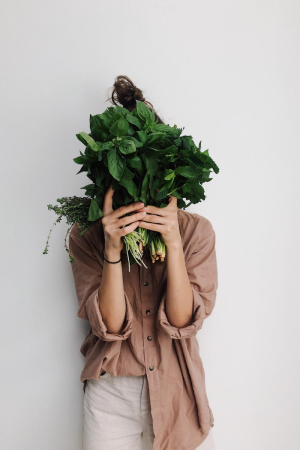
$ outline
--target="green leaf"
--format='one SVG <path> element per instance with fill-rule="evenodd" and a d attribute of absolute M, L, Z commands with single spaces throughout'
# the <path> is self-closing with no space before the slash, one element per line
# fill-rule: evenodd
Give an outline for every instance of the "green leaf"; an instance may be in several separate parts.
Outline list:
<path fill-rule="evenodd" d="M 178 192 L 177 189 L 169 193 L 169 195 L 172 195 L 178 199 L 182 199 L 182 198 Z"/>
<path fill-rule="evenodd" d="M 76 174 L 82 173 L 83 172 L 87 172 L 89 168 L 89 165 L 88 164 L 84 164 L 81 168 Z"/>
<path fill-rule="evenodd" d="M 111 125 L 111 121 L 110 117 L 106 114 L 99 114 L 98 115 L 94 115 L 94 116 L 90 115 L 90 128 L 92 133 L 96 140 L 101 141 L 101 142 L 105 141 L 108 132 Z"/>
<path fill-rule="evenodd" d="M 99 149 L 98 145 L 96 143 L 93 138 L 88 135 L 87 133 L 83 132 L 76 134 L 76 136 L 82 143 L 86 145 L 90 145 L 90 146 L 94 151 L 98 151 Z"/>
<path fill-rule="evenodd" d="M 168 175 L 167 176 L 166 175 L 164 179 L 166 180 L 170 180 L 174 178 L 175 176 L 175 172 L 172 170 L 171 169 Z M 169 172 L 169 169 L 167 169 L 168 170 Z"/>
<path fill-rule="evenodd" d="M 141 160 L 140 157 L 136 155 L 132 158 L 126 159 L 126 163 L 128 167 L 129 166 L 135 169 L 140 174 L 141 174 L 143 169 L 143 165 Z"/>
<path fill-rule="evenodd" d="M 89 145 L 87 145 L 85 149 L 85 155 L 88 161 L 97 161 L 98 159 L 98 154 L 96 154 L 100 151 L 99 146 L 97 152 L 93 150 L 91 146 Z"/>
<path fill-rule="evenodd" d="M 164 187 L 160 189 L 158 193 L 156 194 L 156 198 L 157 202 L 159 200 L 165 199 L 163 198 L 167 197 L 168 193 L 168 186 L 164 186 Z"/>
<path fill-rule="evenodd" d="M 215 162 L 211 157 L 208 157 L 208 158 L 207 162 L 209 163 L 209 167 L 211 167 L 217 175 L 218 172 L 219 174 L 219 168 Z"/>
<path fill-rule="evenodd" d="M 112 142 L 108 142 L 104 143 L 101 147 L 102 152 L 104 150 L 109 150 L 113 148 L 113 146 Z"/>
<path fill-rule="evenodd" d="M 201 176 L 202 170 L 194 166 L 182 166 L 175 169 L 175 174 L 180 175 L 187 178 L 195 178 Z"/>
<path fill-rule="evenodd" d="M 146 204 L 147 199 L 146 196 L 148 190 L 149 182 L 149 178 L 148 173 L 146 173 L 142 183 L 141 195 L 140 199 Z"/>
<path fill-rule="evenodd" d="M 115 110 L 115 111 L 111 119 L 111 125 L 118 121 L 119 119 L 123 117 L 123 115 Z"/>
<path fill-rule="evenodd" d="M 147 143 L 150 145 L 152 145 L 156 142 L 160 141 L 161 140 L 165 137 L 165 133 L 157 132 L 156 132 L 148 135 L 147 139 Z"/>
<path fill-rule="evenodd" d="M 147 140 L 148 136 L 147 135 L 144 131 L 137 131 L 137 136 L 138 134 L 139 139 L 143 145 Z"/>
<path fill-rule="evenodd" d="M 151 116 L 151 112 L 149 108 L 148 108 L 144 102 L 137 100 L 136 103 L 136 107 L 138 116 L 143 119 L 145 120 L 149 117 Z"/>
<path fill-rule="evenodd" d="M 191 143 L 191 138 L 189 136 L 186 136 L 182 137 L 182 144 L 183 148 L 187 150 L 191 150 L 192 146 L 191 148 L 192 141 Z"/>
<path fill-rule="evenodd" d="M 116 112 L 117 112 L 124 117 L 126 117 L 128 114 L 128 109 L 120 106 L 118 105 L 117 104 L 114 108 Z"/>
<path fill-rule="evenodd" d="M 93 184 L 89 184 L 83 187 L 80 188 L 82 189 L 95 189 L 95 185 Z"/>
<path fill-rule="evenodd" d="M 102 150 L 103 149 L 99 150 L 98 155 L 98 161 L 100 162 L 102 159 L 103 157 Z"/>
<path fill-rule="evenodd" d="M 136 126 L 141 130 L 142 126 L 142 125 L 138 118 L 136 118 L 136 117 L 129 114 L 128 115 L 127 113 L 126 118 L 128 121 L 130 123 Z"/>
<path fill-rule="evenodd" d="M 103 213 L 99 207 L 97 202 L 93 199 L 91 199 L 91 202 L 88 213 L 88 221 L 95 221 L 102 217 L 103 217 Z"/>
<path fill-rule="evenodd" d="M 162 124 L 158 124 L 154 127 L 154 131 L 158 132 L 169 133 L 173 131 L 171 127 L 168 125 Z"/>
<path fill-rule="evenodd" d="M 157 173 L 158 169 L 158 160 L 156 158 L 152 157 L 153 158 L 147 157 L 146 158 L 146 167 L 149 174 L 153 174 L 154 175 Z"/>
<path fill-rule="evenodd" d="M 87 185 L 81 188 L 81 189 L 85 189 L 86 191 L 85 190 L 85 195 L 90 197 L 94 197 L 95 193 L 95 188 L 96 188 L 95 184 L 91 184 Z"/>
<path fill-rule="evenodd" d="M 96 185 L 99 187 L 103 187 L 105 178 L 106 178 L 107 172 L 103 170 L 99 170 L 99 168 L 95 168 L 94 173 L 93 171 L 93 176 L 95 180 Z"/>
<path fill-rule="evenodd" d="M 131 172 L 125 165 L 125 168 L 122 176 L 122 180 L 126 179 L 129 180 L 133 179 L 135 175 L 133 172 Z"/>
<path fill-rule="evenodd" d="M 131 140 L 135 143 L 136 148 L 144 147 L 143 146 L 143 145 L 139 140 L 132 136 L 126 136 L 126 139 Z"/>
<path fill-rule="evenodd" d="M 129 129 L 128 127 L 127 135 L 128 137 L 132 137 L 136 132 L 136 128 L 131 124 L 129 124 Z"/>
<path fill-rule="evenodd" d="M 126 135 L 129 127 L 129 124 L 127 120 L 123 117 L 122 117 L 114 123 L 110 128 L 110 130 L 109 130 L 112 135 L 120 137 Z"/>
<path fill-rule="evenodd" d="M 84 156 L 79 156 L 81 157 L 77 157 L 72 160 L 77 164 L 84 164 L 88 161 L 87 160 Z"/>
<path fill-rule="evenodd" d="M 111 148 L 113 149 L 110 149 L 107 155 L 109 171 L 110 173 L 116 180 L 120 181 L 122 177 L 125 167 L 125 161 L 117 152 L 116 148 Z"/>
<path fill-rule="evenodd" d="M 138 190 L 136 185 L 132 180 L 124 179 L 122 178 L 119 182 L 120 184 L 126 188 L 129 194 L 133 197 L 134 197 L 134 201 L 138 201 L 138 195 L 137 197 Z"/>
<path fill-rule="evenodd" d="M 199 202 L 200 201 L 205 199 L 204 189 L 201 184 L 200 184 L 196 181 L 187 181 L 182 188 L 183 196 L 188 199 L 194 204 Z"/>
<path fill-rule="evenodd" d="M 135 144 L 133 140 L 125 139 L 123 140 L 122 140 L 119 146 L 120 151 L 124 154 L 127 154 L 136 152 L 136 148 Z"/>
<path fill-rule="evenodd" d="M 178 149 L 176 145 L 171 145 L 171 146 L 161 150 L 158 150 L 162 152 L 167 156 L 172 155 L 175 155 L 178 151 Z M 152 148 L 151 146 L 150 148 Z"/>
<path fill-rule="evenodd" d="M 174 140 L 174 144 L 178 147 L 181 147 L 182 145 L 182 138 L 178 138 Z"/>

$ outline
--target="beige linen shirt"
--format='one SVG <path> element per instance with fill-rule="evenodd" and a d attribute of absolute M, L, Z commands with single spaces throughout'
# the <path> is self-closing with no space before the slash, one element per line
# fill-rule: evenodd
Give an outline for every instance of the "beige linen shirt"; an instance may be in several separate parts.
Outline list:
<path fill-rule="evenodd" d="M 167 249 L 165 261 L 152 263 L 149 249 L 145 250 L 143 260 L 148 268 L 136 263 L 131 265 L 129 273 L 126 253 L 122 252 L 123 281 L 126 306 L 126 315 L 123 329 L 119 334 L 109 333 L 102 318 L 98 302 L 98 290 L 101 283 L 103 264 L 102 250 L 104 245 L 104 232 L 101 220 L 82 236 L 78 236 L 78 224 L 73 225 L 70 234 L 69 244 L 70 252 L 76 261 L 71 265 L 79 304 L 78 317 L 89 321 L 91 328 L 80 349 L 85 358 L 85 364 L 80 378 L 84 385 L 88 379 L 97 380 L 103 370 L 117 376 L 135 376 L 146 375 L 148 380 L 154 436 L 153 450 L 193 450 L 203 442 L 214 423 L 214 419 L 207 396 L 205 382 L 205 374 L 199 351 L 197 332 L 202 328 L 203 322 L 212 312 L 215 305 L 218 277 L 215 244 L 215 233 L 210 221 L 203 216 L 178 209 L 178 220 L 186 266 L 193 294 L 193 322 L 184 328 L 177 328 L 170 323 L 166 314 L 165 304 L 167 289 Z"/>

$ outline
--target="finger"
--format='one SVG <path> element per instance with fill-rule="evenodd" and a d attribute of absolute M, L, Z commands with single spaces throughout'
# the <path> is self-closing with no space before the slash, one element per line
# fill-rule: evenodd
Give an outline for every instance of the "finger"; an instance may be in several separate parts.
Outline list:
<path fill-rule="evenodd" d="M 112 218 L 119 218 L 126 214 L 134 211 L 139 210 L 144 207 L 144 203 L 142 202 L 137 202 L 127 205 L 123 206 L 113 211 L 112 216 Z"/>
<path fill-rule="evenodd" d="M 112 188 L 112 182 L 111 182 L 106 192 L 104 197 L 103 208 L 103 213 L 105 217 L 113 212 L 113 197 L 114 191 Z"/>
<path fill-rule="evenodd" d="M 178 201 L 177 197 L 170 195 L 172 196 L 169 196 L 168 200 L 169 202 L 167 206 L 168 210 L 172 209 L 176 210 L 177 208 L 177 199 Z"/>
<path fill-rule="evenodd" d="M 153 205 L 148 205 L 141 208 L 141 211 L 145 211 L 148 213 L 157 215 L 162 217 L 167 215 L 168 211 L 165 211 L 167 207 L 161 207 L 163 208 L 156 207 Z"/>
<path fill-rule="evenodd" d="M 138 212 L 129 216 L 126 216 L 120 219 L 116 219 L 113 223 L 113 226 L 118 227 L 125 226 L 131 223 L 145 218 L 146 212 Z"/>
<path fill-rule="evenodd" d="M 138 227 L 139 225 L 139 221 L 136 221 L 131 224 L 120 229 L 120 236 L 124 236 L 128 234 Z"/>
<path fill-rule="evenodd" d="M 142 228 L 148 229 L 153 231 L 157 231 L 158 232 L 163 233 L 164 229 L 165 229 L 165 225 L 155 223 L 151 223 L 140 220 L 139 222 L 139 226 Z"/>
<path fill-rule="evenodd" d="M 166 224 L 167 222 L 167 217 L 163 216 L 159 216 L 154 214 L 147 214 L 141 218 L 139 219 L 142 220 L 145 222 L 155 223 L 162 224 Z M 141 212 L 143 212 L 142 210 Z"/>

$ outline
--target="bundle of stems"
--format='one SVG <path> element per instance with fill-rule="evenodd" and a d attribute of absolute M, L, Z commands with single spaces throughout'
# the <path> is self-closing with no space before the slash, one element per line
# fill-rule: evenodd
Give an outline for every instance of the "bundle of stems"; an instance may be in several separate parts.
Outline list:
<path fill-rule="evenodd" d="M 151 255 L 151 257 L 153 264 L 156 260 L 160 260 L 162 263 L 165 259 L 166 253 L 166 249 L 165 244 L 159 232 L 150 232 L 146 229 L 141 227 L 137 227 L 136 232 L 137 232 L 136 236 L 136 240 L 139 244 L 139 251 L 142 256 L 144 252 L 144 248 L 149 247 Z M 132 252 L 131 244 L 130 242 L 129 247 Z M 130 236 L 133 232 L 126 236 Z M 150 234 L 153 236 L 151 240 Z"/>
<path fill-rule="evenodd" d="M 166 249 L 165 244 L 160 235 L 161 234 L 156 234 L 152 240 L 151 243 L 151 255 L 153 264 L 156 260 L 160 260 L 162 263 L 165 259 L 166 253 Z"/>
<path fill-rule="evenodd" d="M 145 264 L 142 259 L 143 255 L 143 248 L 146 244 L 143 236 L 139 231 L 135 230 L 133 230 L 133 231 L 124 236 L 122 236 L 122 240 L 124 241 L 124 245 L 125 245 L 128 262 L 129 270 L 130 272 L 130 264 L 129 251 L 131 252 L 132 256 L 136 262 L 141 266 L 141 262 L 147 269 L 147 267 Z"/>

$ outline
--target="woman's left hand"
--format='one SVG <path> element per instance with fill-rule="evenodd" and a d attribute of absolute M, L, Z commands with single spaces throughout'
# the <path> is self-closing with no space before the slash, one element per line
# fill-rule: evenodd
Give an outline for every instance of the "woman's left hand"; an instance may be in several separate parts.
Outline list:
<path fill-rule="evenodd" d="M 145 206 L 139 210 L 139 212 L 146 211 L 146 215 L 143 220 L 139 220 L 139 227 L 159 232 L 166 246 L 173 245 L 181 244 L 181 239 L 177 211 L 177 198 L 173 196 L 169 196 L 169 204 L 165 207 L 160 208 L 150 205 Z"/>

